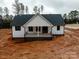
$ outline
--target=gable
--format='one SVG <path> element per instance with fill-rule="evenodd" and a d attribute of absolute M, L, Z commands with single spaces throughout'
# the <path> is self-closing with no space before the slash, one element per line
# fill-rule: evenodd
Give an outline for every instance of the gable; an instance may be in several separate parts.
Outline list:
<path fill-rule="evenodd" d="M 27 22 L 23 25 L 25 26 L 51 26 L 52 24 L 47 20 L 41 16 L 40 15 L 36 15 L 38 16 L 35 16 Z"/>

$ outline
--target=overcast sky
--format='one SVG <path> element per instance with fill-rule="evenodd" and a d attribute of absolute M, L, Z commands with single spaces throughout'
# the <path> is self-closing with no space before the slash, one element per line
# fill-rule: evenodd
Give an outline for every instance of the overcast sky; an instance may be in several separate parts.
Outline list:
<path fill-rule="evenodd" d="M 40 6 L 40 5 L 44 5 L 44 13 L 51 13 L 56 14 L 54 13 L 58 14 L 56 13 L 61 14 L 67 13 L 72 10 L 79 10 L 79 0 L 22 0 L 18 1 L 21 2 L 25 5 L 29 6 L 29 9 L 32 14 L 32 9 L 35 5 Z M 13 14 L 12 4 L 14 3 L 14 0 L 0 0 L 0 6 L 6 7 L 5 6 L 9 8 L 10 10 L 10 14 Z"/>

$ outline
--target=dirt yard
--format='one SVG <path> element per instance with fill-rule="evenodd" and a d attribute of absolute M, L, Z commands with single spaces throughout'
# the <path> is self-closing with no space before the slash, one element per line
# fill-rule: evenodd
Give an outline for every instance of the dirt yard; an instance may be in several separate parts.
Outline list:
<path fill-rule="evenodd" d="M 0 59 L 79 59 L 79 29 L 74 29 L 66 28 L 65 31 L 65 35 L 64 36 L 60 36 L 52 38 L 52 40 L 46 41 L 48 40 L 44 41 L 38 41 L 26 42 L 18 43 L 14 41 L 16 40 L 12 40 L 11 35 L 11 30 L 9 29 L 0 29 Z"/>

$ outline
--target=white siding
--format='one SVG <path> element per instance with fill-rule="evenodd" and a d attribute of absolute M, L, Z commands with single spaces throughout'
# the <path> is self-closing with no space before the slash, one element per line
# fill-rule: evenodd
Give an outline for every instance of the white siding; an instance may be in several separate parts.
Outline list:
<path fill-rule="evenodd" d="M 40 16 L 36 16 L 36 17 L 32 19 L 29 23 L 24 24 L 25 27 L 32 26 L 50 26 L 51 24 L 47 21 L 41 17 Z"/>
<path fill-rule="evenodd" d="M 63 35 L 64 33 L 64 26 L 60 26 L 60 30 L 57 30 L 57 26 L 54 26 L 52 29 L 52 34 L 57 35 Z"/>
<path fill-rule="evenodd" d="M 48 33 L 51 33 L 52 29 L 52 27 L 48 27 Z"/>
<path fill-rule="evenodd" d="M 29 30 L 27 26 L 25 29 L 25 32 L 29 33 L 33 33 L 34 32 L 29 32 Z M 51 27 L 48 27 L 48 33 L 51 33 Z M 41 26 L 41 30 L 42 32 L 42 28 Z M 33 30 L 35 30 L 34 28 Z"/>
<path fill-rule="evenodd" d="M 24 28 L 22 26 L 20 31 L 16 31 L 15 28 L 15 26 L 12 27 L 12 31 L 13 33 L 12 34 L 14 38 L 20 37 L 18 38 L 23 37 L 24 37 Z"/>

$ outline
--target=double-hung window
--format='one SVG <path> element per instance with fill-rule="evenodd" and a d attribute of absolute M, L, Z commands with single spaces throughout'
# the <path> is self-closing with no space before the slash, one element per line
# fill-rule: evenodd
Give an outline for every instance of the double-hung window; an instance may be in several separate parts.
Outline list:
<path fill-rule="evenodd" d="M 29 27 L 29 32 L 33 32 L 33 27 Z"/>
<path fill-rule="evenodd" d="M 21 27 L 19 26 L 15 26 L 15 30 L 18 31 L 22 30 L 21 29 Z"/>
<path fill-rule="evenodd" d="M 57 30 L 60 30 L 60 26 L 57 26 Z"/>

